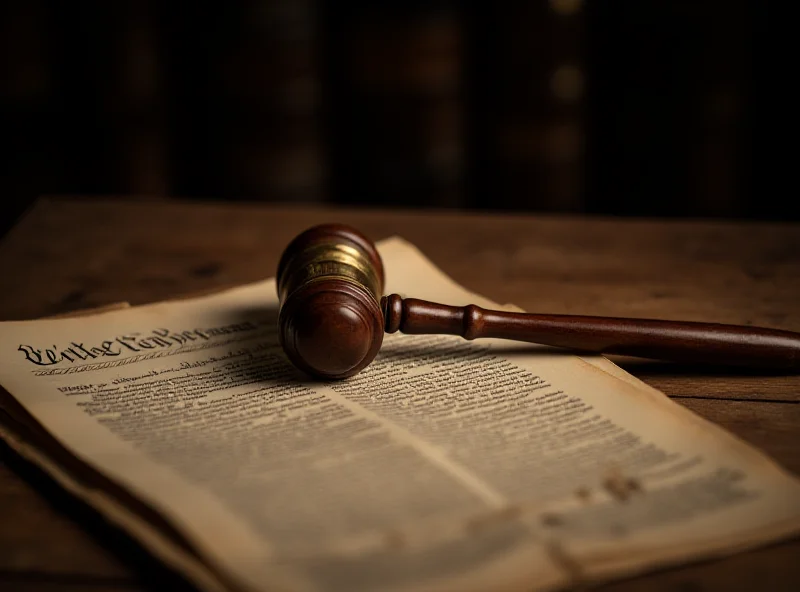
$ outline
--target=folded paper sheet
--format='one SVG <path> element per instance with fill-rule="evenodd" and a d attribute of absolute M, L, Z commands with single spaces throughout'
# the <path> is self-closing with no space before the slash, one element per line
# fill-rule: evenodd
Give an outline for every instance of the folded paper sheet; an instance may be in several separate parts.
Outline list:
<path fill-rule="evenodd" d="M 621 576 L 672 563 L 728 553 L 794 534 L 800 530 L 800 483 L 757 450 L 665 397 L 604 359 L 571 356 L 542 347 L 497 340 L 469 342 L 457 337 L 387 335 L 379 357 L 362 373 L 346 381 L 322 383 L 309 380 L 287 362 L 276 340 L 277 296 L 270 280 L 206 296 L 69 318 L 0 323 L 0 382 L 5 390 L 0 432 L 7 442 L 132 535 L 163 560 L 206 590 L 548 590 Z M 378 244 L 387 269 L 387 291 L 454 304 L 497 305 L 456 285 L 411 245 L 397 237 Z"/>

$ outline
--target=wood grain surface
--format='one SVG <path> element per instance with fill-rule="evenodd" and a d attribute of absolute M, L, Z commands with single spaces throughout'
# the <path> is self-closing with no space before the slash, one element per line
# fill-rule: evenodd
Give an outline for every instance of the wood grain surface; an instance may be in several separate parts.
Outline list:
<path fill-rule="evenodd" d="M 311 225 L 327 222 L 351 223 L 374 241 L 398 234 L 415 244 L 457 282 L 502 304 L 511 302 L 531 312 L 624 316 L 749 324 L 800 331 L 800 224 L 681 220 L 656 220 L 380 210 L 362 210 L 187 202 L 139 202 L 120 199 L 42 198 L 0 244 L 0 270 L 4 289 L 0 291 L 0 320 L 28 319 L 123 301 L 138 304 L 274 277 L 280 254 L 292 238 Z M 0 589 L 107 592 L 191 589 L 90 509 L 61 492 L 48 478 L 1 446 L 0 457 Z M 791 472 L 800 473 L 800 376 L 612 358 L 629 372 L 768 453 Z M 800 537 L 751 551 L 631 578 L 598 587 L 613 592 L 648 590 L 800 590 Z"/>

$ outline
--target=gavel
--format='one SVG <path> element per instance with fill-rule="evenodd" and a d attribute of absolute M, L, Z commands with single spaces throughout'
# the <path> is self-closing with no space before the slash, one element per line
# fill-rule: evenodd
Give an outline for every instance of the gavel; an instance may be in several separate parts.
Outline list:
<path fill-rule="evenodd" d="M 278 323 L 279 341 L 288 358 L 297 368 L 316 378 L 336 380 L 354 376 L 374 360 L 381 347 L 384 333 L 459 335 L 467 339 L 496 338 L 539 344 L 586 354 L 613 354 L 666 361 L 800 371 L 800 333 L 760 327 L 699 322 L 555 314 L 518 313 L 485 309 L 475 305 L 459 307 L 393 295 L 383 295 L 385 276 L 383 262 L 374 244 L 358 230 L 342 224 L 324 224 L 309 228 L 293 239 L 282 254 L 277 271 L 277 287 L 280 304 Z"/>

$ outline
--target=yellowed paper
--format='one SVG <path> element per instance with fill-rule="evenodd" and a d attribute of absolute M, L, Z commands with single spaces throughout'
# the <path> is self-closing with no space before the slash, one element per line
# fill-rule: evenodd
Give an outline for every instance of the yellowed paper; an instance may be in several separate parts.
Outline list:
<path fill-rule="evenodd" d="M 73 455 L 126 488 L 163 516 L 192 543 L 188 555 L 135 520 L 128 520 L 132 534 L 208 590 L 221 585 L 252 590 L 546 590 L 753 546 L 797 532 L 800 527 L 800 485 L 758 451 L 644 385 L 604 359 L 558 354 L 547 348 L 494 340 L 467 342 L 457 337 L 387 335 L 380 356 L 362 373 L 344 382 L 311 382 L 287 363 L 276 339 L 277 300 L 273 280 L 202 297 L 113 311 L 82 318 L 0 323 L 0 384 Z M 496 305 L 457 286 L 403 239 L 392 239 L 379 244 L 388 275 L 387 291 L 454 304 Z M 125 510 L 84 493 L 100 511 L 123 518 Z M 40 464 L 57 476 L 59 471 L 40 450 Z"/>

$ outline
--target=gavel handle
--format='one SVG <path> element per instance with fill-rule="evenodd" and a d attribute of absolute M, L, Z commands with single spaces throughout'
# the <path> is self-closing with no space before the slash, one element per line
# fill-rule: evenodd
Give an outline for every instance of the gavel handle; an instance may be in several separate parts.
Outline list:
<path fill-rule="evenodd" d="M 386 333 L 399 331 L 408 334 L 444 334 L 459 335 L 469 340 L 479 338 L 499 338 L 570 349 L 586 353 L 616 354 L 669 361 L 791 370 L 800 370 L 800 333 L 757 327 L 710 323 L 570 315 L 531 314 L 489 310 L 473 305 L 462 307 L 445 305 L 392 294 L 381 299 Z"/>

